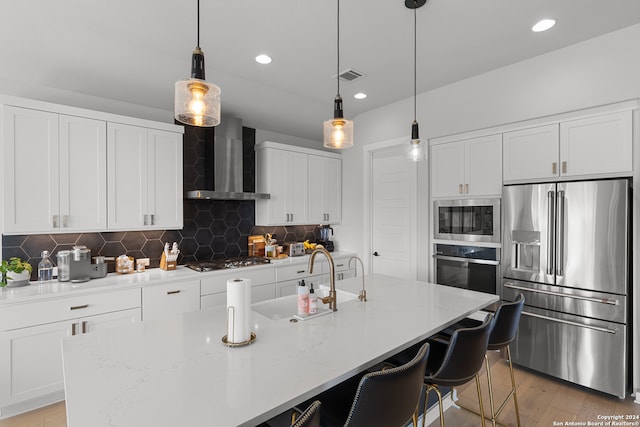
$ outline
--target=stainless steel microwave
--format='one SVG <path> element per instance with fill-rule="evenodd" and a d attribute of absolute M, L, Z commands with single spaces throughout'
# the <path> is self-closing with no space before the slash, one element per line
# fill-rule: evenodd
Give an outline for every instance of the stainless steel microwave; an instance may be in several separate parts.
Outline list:
<path fill-rule="evenodd" d="M 435 224 L 434 239 L 479 242 L 501 242 L 501 210 L 500 199 L 457 199 L 453 200 L 434 200 L 434 220 Z"/>

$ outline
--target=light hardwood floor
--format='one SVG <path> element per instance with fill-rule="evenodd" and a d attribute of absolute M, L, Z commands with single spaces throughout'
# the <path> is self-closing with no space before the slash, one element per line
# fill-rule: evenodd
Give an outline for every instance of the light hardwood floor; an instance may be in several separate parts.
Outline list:
<path fill-rule="evenodd" d="M 633 398 L 629 397 L 623 400 L 592 391 L 522 369 L 515 367 L 515 372 L 522 427 L 553 427 L 554 423 L 570 421 L 596 422 L 598 415 L 640 415 L 640 405 L 634 403 Z M 64 402 L 0 421 L 0 427 L 66 427 L 66 418 Z M 499 358 L 499 353 L 490 353 L 494 392 L 497 402 L 502 401 L 508 392 L 510 384 L 507 362 Z M 445 412 L 445 424 L 450 427 L 475 427 L 480 425 L 479 417 L 462 409 L 452 407 Z M 459 403 L 465 406 L 478 408 L 474 381 L 458 389 Z M 506 426 L 516 426 L 515 410 L 511 402 L 505 409 L 499 420 Z M 482 391 L 486 409 L 488 407 L 488 391 L 483 369 L 481 380 L 483 387 Z M 439 427 L 437 420 L 428 427 Z"/>

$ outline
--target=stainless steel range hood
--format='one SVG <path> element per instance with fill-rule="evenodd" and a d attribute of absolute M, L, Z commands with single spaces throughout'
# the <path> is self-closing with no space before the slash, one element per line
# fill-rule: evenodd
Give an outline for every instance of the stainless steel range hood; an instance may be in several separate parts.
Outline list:
<path fill-rule="evenodd" d="M 215 139 L 213 143 L 213 159 L 205 159 L 213 164 L 213 175 L 214 181 L 211 189 L 202 189 L 189 191 L 185 194 L 187 199 L 239 200 L 270 199 L 270 194 L 243 192 L 243 156 L 242 123 L 241 119 L 235 117 L 223 116 L 220 125 L 215 128 Z"/>

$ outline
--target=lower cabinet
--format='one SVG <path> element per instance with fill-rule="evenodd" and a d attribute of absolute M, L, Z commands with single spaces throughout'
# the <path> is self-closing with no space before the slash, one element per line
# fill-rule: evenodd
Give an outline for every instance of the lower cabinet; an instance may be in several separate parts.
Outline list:
<path fill-rule="evenodd" d="M 200 280 L 191 280 L 146 287 L 142 289 L 142 307 L 143 321 L 163 318 L 167 315 L 200 310 Z"/>
<path fill-rule="evenodd" d="M 65 298 L 5 306 L 0 311 L 0 327 L 4 329 L 0 333 L 0 416 L 5 416 L 64 399 L 61 345 L 61 338 L 77 335 L 115 326 L 139 322 L 141 318 L 140 303 L 140 289 L 130 290 Z"/>

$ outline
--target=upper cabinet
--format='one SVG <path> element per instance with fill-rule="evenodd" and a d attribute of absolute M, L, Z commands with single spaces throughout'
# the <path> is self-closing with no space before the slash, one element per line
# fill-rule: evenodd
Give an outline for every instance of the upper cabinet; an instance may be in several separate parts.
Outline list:
<path fill-rule="evenodd" d="M 3 208 L 3 234 L 25 234 L 79 232 L 98 232 L 112 230 L 137 230 L 149 228 L 164 229 L 181 228 L 183 224 L 182 147 L 182 127 L 18 98 L 2 97 L 2 102 Z"/>
<path fill-rule="evenodd" d="M 106 230 L 106 123 L 103 121 L 11 106 L 3 106 L 4 172 L 4 234 L 94 231 Z"/>
<path fill-rule="evenodd" d="M 109 123 L 107 144 L 108 162 L 108 230 L 126 230 L 182 228 L 183 222 L 182 201 L 183 197 L 182 174 L 182 135 L 176 133 L 123 124 Z"/>
<path fill-rule="evenodd" d="M 623 175 L 632 173 L 632 110 L 565 121 L 560 123 L 504 133 L 504 182 L 582 177 Z"/>
<path fill-rule="evenodd" d="M 501 135 L 486 136 L 439 144 L 431 145 L 431 178 L 432 198 L 500 195 L 502 190 L 502 139 Z"/>
<path fill-rule="evenodd" d="M 256 225 L 262 226 L 283 225 L 297 225 L 313 223 L 339 223 L 341 219 L 341 203 L 342 165 L 341 156 L 338 154 L 264 141 L 256 146 L 256 192 L 270 194 L 270 199 L 256 200 Z"/>

